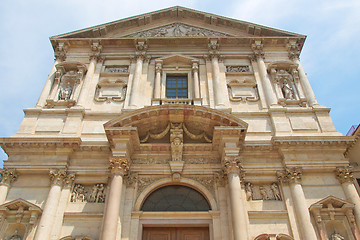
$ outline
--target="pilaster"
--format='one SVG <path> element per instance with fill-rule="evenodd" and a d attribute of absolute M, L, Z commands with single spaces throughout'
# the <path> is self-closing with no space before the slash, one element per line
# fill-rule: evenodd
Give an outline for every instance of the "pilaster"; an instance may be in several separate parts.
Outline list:
<path fill-rule="evenodd" d="M 0 188 L 0 204 L 2 204 L 5 202 L 9 189 L 10 188 L 12 183 L 18 178 L 18 174 L 15 169 L 9 169 L 5 168 L 0 170 L 1 177 Z"/>

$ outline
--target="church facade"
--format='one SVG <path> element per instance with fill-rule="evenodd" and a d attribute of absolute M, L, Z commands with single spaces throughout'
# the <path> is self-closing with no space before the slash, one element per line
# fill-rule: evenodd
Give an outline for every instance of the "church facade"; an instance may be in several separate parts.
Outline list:
<path fill-rule="evenodd" d="M 345 151 L 353 143 L 354 137 L 347 137 L 337 132 L 329 115 L 330 109 L 319 105 L 299 59 L 306 36 L 180 7 L 173 7 L 49 38 L 55 53 L 55 61 L 36 106 L 25 110 L 25 117 L 17 133 L 11 137 L 1 138 L 0 144 L 9 157 L 1 171 L 0 200 L 0 239 L 80 240 L 184 240 L 267 240 L 360 239 L 360 200 Z"/>

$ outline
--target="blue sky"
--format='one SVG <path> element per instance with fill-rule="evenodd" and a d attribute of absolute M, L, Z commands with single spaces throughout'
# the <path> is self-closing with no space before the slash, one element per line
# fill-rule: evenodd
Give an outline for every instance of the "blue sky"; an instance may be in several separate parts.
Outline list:
<path fill-rule="evenodd" d="M 33 107 L 36 103 L 53 63 L 53 52 L 49 39 L 52 36 L 152 11 L 177 5 L 285 30 L 306 35 L 307 37 L 300 59 L 311 83 L 319 103 L 332 109 L 330 114 L 338 131 L 345 135 L 351 125 L 360 123 L 359 91 L 360 69 L 360 0 L 345 0 L 341 1 L 323 0 L 312 1 L 306 0 L 255 0 L 211 1 L 189 0 L 180 1 L 172 0 L 165 1 L 155 0 L 149 1 L 139 0 L 125 1 L 65 0 L 61 1 L 19 0 L 0 0 L 0 7 L 0 112 L 0 137 L 7 137 L 16 133 L 24 115 L 22 109 Z M 0 161 L 7 159 L 7 155 L 0 150 Z"/>

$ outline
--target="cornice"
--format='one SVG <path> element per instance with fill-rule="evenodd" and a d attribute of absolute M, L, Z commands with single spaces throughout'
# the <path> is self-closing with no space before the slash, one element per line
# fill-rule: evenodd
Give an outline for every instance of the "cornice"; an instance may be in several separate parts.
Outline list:
<path fill-rule="evenodd" d="M 272 142 L 274 146 L 282 148 L 283 147 L 297 147 L 301 146 L 305 147 L 320 146 L 329 146 L 333 147 L 335 146 L 342 147 L 346 147 L 350 145 L 353 141 L 353 137 L 339 136 L 283 136 L 279 136 L 277 137 L 273 137 Z"/>

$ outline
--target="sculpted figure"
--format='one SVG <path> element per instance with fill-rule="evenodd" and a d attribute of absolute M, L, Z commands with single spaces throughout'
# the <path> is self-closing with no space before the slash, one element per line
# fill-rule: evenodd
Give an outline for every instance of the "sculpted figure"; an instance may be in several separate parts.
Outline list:
<path fill-rule="evenodd" d="M 105 189 L 104 184 L 96 184 L 97 190 L 96 201 L 97 203 L 101 203 L 105 202 L 105 198 L 104 191 Z"/>
<path fill-rule="evenodd" d="M 295 99 L 294 97 L 294 93 L 292 88 L 287 80 L 285 80 L 282 85 L 282 89 L 283 95 L 285 99 Z"/>
<path fill-rule="evenodd" d="M 245 188 L 247 201 L 252 200 L 252 186 L 250 182 L 249 182 L 245 184 Z"/>
<path fill-rule="evenodd" d="M 175 137 L 171 143 L 172 160 L 175 161 L 181 161 L 182 159 L 182 151 L 183 145 L 182 141 L 179 137 Z"/>
<path fill-rule="evenodd" d="M 60 88 L 58 99 L 59 100 L 69 100 L 71 96 L 73 90 L 72 86 L 69 85 L 71 84 L 67 84 L 64 86 L 63 84 Z"/>
<path fill-rule="evenodd" d="M 330 240 L 345 240 L 345 238 L 341 235 L 339 233 L 335 233 L 335 232 L 330 236 Z"/>
<path fill-rule="evenodd" d="M 96 185 L 95 184 L 92 188 L 91 193 L 88 198 L 88 202 L 95 202 L 96 200 L 97 192 L 98 194 L 98 189 Z"/>
<path fill-rule="evenodd" d="M 281 197 L 279 188 L 277 184 L 276 183 L 272 183 L 271 185 L 271 189 L 273 192 L 275 200 L 281 200 Z"/>
<path fill-rule="evenodd" d="M 263 200 L 269 200 L 269 198 L 267 194 L 266 189 L 265 190 L 264 186 L 260 186 L 259 188 L 260 192 L 260 196 L 261 195 Z"/>

